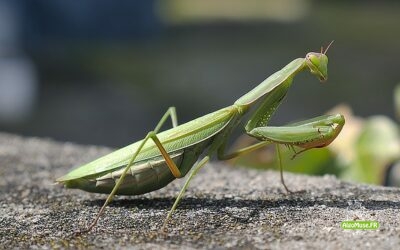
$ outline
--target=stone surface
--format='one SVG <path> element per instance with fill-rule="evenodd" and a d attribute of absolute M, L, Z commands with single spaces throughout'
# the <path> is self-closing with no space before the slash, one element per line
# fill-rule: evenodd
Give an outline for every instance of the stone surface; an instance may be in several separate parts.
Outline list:
<path fill-rule="evenodd" d="M 178 180 L 161 190 L 137 197 L 120 196 L 109 206 L 92 232 L 79 236 L 73 236 L 75 232 L 89 224 L 104 201 L 105 195 L 87 193 L 79 190 L 69 190 L 54 184 L 54 180 L 65 173 L 72 167 L 88 161 L 109 152 L 108 148 L 61 143 L 46 139 L 21 137 L 0 132 L 0 248 L 100 248 L 181 249 L 215 248 L 298 249 L 320 248 L 335 249 L 353 249 L 361 247 L 384 249 L 392 249 L 400 244 L 400 189 L 348 183 L 339 180 L 332 176 L 314 177 L 286 173 L 285 180 L 291 189 L 298 192 L 286 194 L 280 185 L 278 173 L 271 171 L 264 172 L 233 167 L 219 163 L 209 164 L 195 177 L 169 225 L 166 233 L 158 232 L 184 180 Z M 380 224 L 379 230 L 352 231 L 339 228 L 343 220 L 377 220 Z"/>

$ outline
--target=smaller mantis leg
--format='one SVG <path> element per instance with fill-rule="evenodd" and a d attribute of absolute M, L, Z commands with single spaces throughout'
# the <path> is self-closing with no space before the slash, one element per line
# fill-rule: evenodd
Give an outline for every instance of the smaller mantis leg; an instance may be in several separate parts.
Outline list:
<path fill-rule="evenodd" d="M 287 192 L 287 193 L 291 193 L 293 192 L 289 190 L 284 181 L 283 172 L 283 167 L 281 154 L 280 145 L 278 144 L 276 144 L 276 147 L 277 157 L 280 169 L 280 179 L 282 184 Z"/>
<path fill-rule="evenodd" d="M 133 165 L 134 161 L 147 141 L 151 138 L 159 149 L 165 160 L 173 175 L 177 178 L 181 177 L 180 171 L 176 165 L 170 157 L 156 135 L 168 118 L 171 117 L 173 127 L 177 127 L 177 120 L 176 111 L 174 107 L 170 107 L 163 116 L 153 131 L 150 131 L 143 140 L 135 153 L 134 153 L 114 187 L 92 223 L 90 224 L 88 228 L 77 233 L 78 234 L 86 233 L 90 231 L 97 223 L 99 219 L 104 212 L 107 206 L 113 199 L 118 189 L 123 182 L 127 173 L 132 165 Z"/>
<path fill-rule="evenodd" d="M 210 158 L 209 156 L 205 156 L 194 168 L 191 172 L 186 181 L 184 185 L 181 189 L 176 199 L 165 220 L 161 229 L 161 231 L 164 231 L 172 215 L 183 196 L 189 184 L 192 179 L 204 165 L 208 162 Z"/>
<path fill-rule="evenodd" d="M 273 143 L 274 142 L 268 141 L 262 141 L 244 148 L 238 150 L 227 155 L 223 155 L 222 150 L 223 152 L 223 146 L 221 152 L 218 152 L 218 158 L 222 160 L 228 160 L 239 156 L 243 154 L 249 153 L 260 148 Z M 277 157 L 280 169 L 280 176 L 281 182 L 288 194 L 293 192 L 289 190 L 284 181 L 283 172 L 283 167 L 281 154 L 280 149 L 280 145 L 276 143 L 276 147 Z"/>
<path fill-rule="evenodd" d="M 294 153 L 291 158 L 292 161 L 297 156 L 302 153 L 311 149 L 313 148 L 305 148 L 299 151 L 295 151 L 293 147 L 292 146 L 293 150 L 292 150 Z"/>
<path fill-rule="evenodd" d="M 289 150 L 293 152 L 293 154 L 290 159 L 293 160 L 295 157 L 296 159 L 296 156 L 301 154 L 302 153 L 311 149 L 313 148 L 306 148 L 299 151 L 296 151 L 295 147 L 292 145 L 288 144 L 284 144 Z"/>
<path fill-rule="evenodd" d="M 223 153 L 219 152 L 218 157 L 221 160 L 228 160 L 239 156 L 243 154 L 249 153 L 260 148 L 273 143 L 274 142 L 268 141 L 263 141 L 238 150 L 227 155 L 223 155 Z M 277 155 L 277 157 L 280 169 L 280 176 L 281 182 L 285 189 L 288 193 L 292 193 L 293 192 L 289 190 L 284 181 L 283 172 L 283 167 L 281 154 L 280 149 L 280 144 L 276 143 L 275 143 Z"/>
<path fill-rule="evenodd" d="M 239 149 L 238 150 L 233 152 L 226 155 L 224 155 L 224 147 L 221 147 L 221 150 L 218 150 L 218 159 L 221 160 L 229 160 L 233 158 L 239 157 L 239 156 L 244 154 L 249 153 L 272 143 L 271 141 L 262 141 L 252 145 Z"/>

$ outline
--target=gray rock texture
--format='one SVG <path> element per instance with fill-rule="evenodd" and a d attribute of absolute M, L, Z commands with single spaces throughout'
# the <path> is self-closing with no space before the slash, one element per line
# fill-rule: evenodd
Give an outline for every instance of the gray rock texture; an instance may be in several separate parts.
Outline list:
<path fill-rule="evenodd" d="M 219 163 L 213 163 L 203 168 L 195 178 L 169 224 L 167 233 L 158 232 L 184 180 L 177 180 L 161 190 L 140 196 L 118 196 L 108 208 L 92 232 L 75 237 L 74 233 L 90 223 L 103 203 L 106 195 L 92 194 L 77 190 L 69 190 L 59 185 L 54 185 L 54 180 L 64 174 L 72 167 L 89 161 L 111 151 L 107 148 L 61 143 L 39 138 L 25 138 L 0 132 L 0 249 L 19 248 L 48 248 L 179 249 L 311 249 L 393 249 L 400 245 L 400 189 L 348 183 L 339 180 L 332 176 L 317 177 L 289 174 L 285 175 L 286 184 L 296 193 L 286 195 L 279 181 L 279 174 L 272 171 L 260 171 L 237 168 Z M 379 230 L 344 230 L 339 226 L 343 220 L 377 220 L 380 224 Z"/>

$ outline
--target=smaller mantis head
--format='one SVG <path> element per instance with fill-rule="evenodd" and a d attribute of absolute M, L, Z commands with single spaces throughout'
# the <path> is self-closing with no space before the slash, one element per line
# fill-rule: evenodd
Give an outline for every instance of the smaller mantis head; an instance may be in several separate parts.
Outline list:
<path fill-rule="evenodd" d="M 310 70 L 312 74 L 316 75 L 320 80 L 321 82 L 325 82 L 326 81 L 328 77 L 327 66 L 328 62 L 328 58 L 326 54 L 333 41 L 326 47 L 325 52 L 321 46 L 321 52 L 319 53 L 315 52 L 311 52 L 306 55 L 305 60 L 306 58 L 306 63 Z"/>

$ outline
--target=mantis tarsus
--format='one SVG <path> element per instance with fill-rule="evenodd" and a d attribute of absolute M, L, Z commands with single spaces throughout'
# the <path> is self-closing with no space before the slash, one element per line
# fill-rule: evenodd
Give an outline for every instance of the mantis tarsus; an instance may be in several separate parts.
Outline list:
<path fill-rule="evenodd" d="M 195 167 L 187 179 L 166 218 L 164 226 L 176 208 L 192 178 L 209 160 L 212 155 L 216 154 L 219 160 L 227 160 L 252 151 L 272 143 L 276 144 L 281 172 L 281 182 L 288 191 L 283 179 L 279 148 L 280 144 L 286 145 L 294 149 L 294 145 L 303 149 L 298 153 L 313 148 L 324 147 L 333 141 L 340 132 L 345 122 L 342 114 L 326 115 L 280 127 L 270 127 L 266 125 L 286 94 L 293 81 L 294 76 L 306 68 L 322 82 L 327 80 L 327 69 L 328 59 L 324 50 L 319 53 L 315 52 L 308 53 L 305 58 L 295 59 L 283 68 L 269 77 L 249 92 L 241 97 L 232 105 L 178 126 L 175 108 L 169 108 L 153 131 L 149 132 L 144 139 L 127 146 L 73 170 L 56 181 L 62 183 L 68 188 L 76 188 L 91 192 L 110 194 L 91 225 L 84 232 L 90 231 L 96 224 L 107 205 L 116 194 L 137 195 L 153 191 L 162 188 L 175 179 L 184 177 L 195 164 Z M 229 154 L 225 153 L 226 144 L 231 133 L 240 123 L 243 115 L 255 108 L 244 129 L 248 135 L 257 138 L 259 142 Z M 160 129 L 170 116 L 173 128 L 159 133 Z M 203 154 L 206 155 L 198 162 L 198 158 Z"/>

